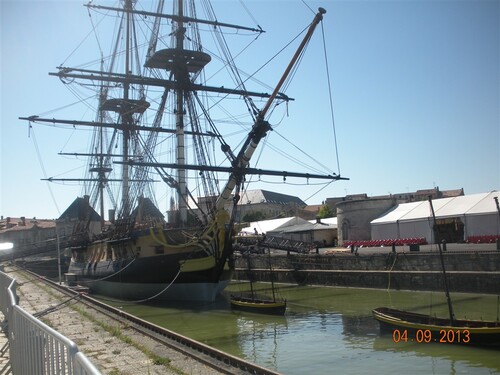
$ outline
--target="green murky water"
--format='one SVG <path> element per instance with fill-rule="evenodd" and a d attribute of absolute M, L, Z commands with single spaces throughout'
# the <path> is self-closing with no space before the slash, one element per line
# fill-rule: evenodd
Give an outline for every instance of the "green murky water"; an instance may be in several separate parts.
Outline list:
<path fill-rule="evenodd" d="M 144 319 L 265 367 L 271 368 L 285 374 L 434 374 L 485 374 L 500 373 L 500 351 L 435 343 L 400 342 L 395 344 L 391 336 L 380 336 L 378 324 L 371 316 L 371 310 L 376 307 L 387 306 L 446 317 L 448 312 L 444 293 L 430 292 L 410 292 L 347 288 L 287 286 L 279 285 L 279 294 L 288 300 L 288 308 L 285 317 L 275 317 L 249 313 L 231 311 L 228 300 L 222 299 L 212 304 L 153 305 L 119 305 L 126 311 Z M 453 293 L 452 298 L 456 318 L 497 320 L 498 303 L 497 296 Z M 233 284 L 227 290 L 235 292 L 246 289 L 247 285 Z M 257 284 L 260 289 L 268 288 L 268 284 Z"/>

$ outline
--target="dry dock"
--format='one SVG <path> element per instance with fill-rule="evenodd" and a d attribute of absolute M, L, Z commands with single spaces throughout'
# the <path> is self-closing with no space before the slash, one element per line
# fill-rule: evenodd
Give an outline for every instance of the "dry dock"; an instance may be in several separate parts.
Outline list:
<path fill-rule="evenodd" d="M 125 312 L 121 317 L 109 310 L 91 306 L 83 295 L 74 295 L 68 294 L 42 279 L 24 271 L 7 266 L 3 271 L 18 281 L 17 294 L 19 298 L 19 304 L 22 308 L 77 344 L 78 347 L 103 374 L 123 375 L 150 374 L 244 374 L 252 373 L 274 374 L 274 372 L 235 358 L 173 333 L 168 338 L 159 326 L 154 333 L 151 327 L 145 328 L 146 322 L 140 328 L 137 320 L 127 320 Z M 3 370 L 0 374 L 8 373 L 8 369 L 4 367 L 8 360 L 8 350 L 0 355 Z M 7 341 L 5 334 L 0 333 L 0 342 L 3 347 Z"/>
<path fill-rule="evenodd" d="M 436 245 L 424 245 L 417 251 L 411 251 L 408 246 L 398 246 L 394 251 L 389 247 L 360 248 L 352 252 L 347 249 L 320 249 L 318 254 L 287 254 L 283 251 L 272 251 L 272 256 L 261 254 L 242 255 L 236 258 L 236 270 L 234 278 L 238 280 L 247 280 L 251 269 L 251 277 L 256 281 L 271 281 L 270 262 L 272 266 L 272 276 L 275 282 L 305 285 L 335 286 L 422 291 L 439 291 L 444 289 L 439 253 Z M 449 244 L 443 255 L 451 292 L 500 294 L 500 251 L 496 249 L 496 244 L 471 245 L 467 244 Z"/>

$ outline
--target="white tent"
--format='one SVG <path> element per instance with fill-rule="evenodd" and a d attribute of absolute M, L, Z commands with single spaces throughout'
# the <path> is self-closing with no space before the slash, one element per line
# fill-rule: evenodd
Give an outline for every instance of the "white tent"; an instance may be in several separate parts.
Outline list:
<path fill-rule="evenodd" d="M 442 219 L 454 219 L 464 224 L 464 240 L 471 236 L 500 235 L 500 218 L 494 198 L 500 196 L 498 190 L 493 192 L 438 199 L 432 201 L 437 220 Z M 390 211 L 371 222 L 371 236 L 373 240 L 384 239 L 422 237 L 426 238 L 428 242 L 433 242 L 432 225 L 432 215 L 428 201 L 401 204 L 397 205 Z"/>
<path fill-rule="evenodd" d="M 266 220 L 255 222 L 251 222 L 249 226 L 242 229 L 239 233 L 246 234 L 254 234 L 256 230 L 258 234 L 264 234 L 277 229 L 286 227 L 294 225 L 307 223 L 307 221 L 301 218 L 297 217 L 289 217 L 285 218 L 281 218 L 277 219 Z"/>
<path fill-rule="evenodd" d="M 324 218 L 320 219 L 320 221 L 321 223 L 330 225 L 334 227 L 335 228 L 337 228 L 337 224 L 338 222 L 337 217 L 332 217 L 328 218 Z M 307 222 L 312 223 L 317 223 L 317 219 L 313 219 L 315 220 L 310 220 Z"/>
<path fill-rule="evenodd" d="M 245 235 L 262 234 L 266 234 L 270 236 L 282 237 L 288 239 L 306 242 L 314 242 L 330 244 L 334 244 L 337 237 L 337 217 L 333 218 L 321 219 L 320 223 L 315 220 L 307 221 L 299 217 L 288 217 L 279 219 L 267 220 L 256 222 L 252 222 L 249 226 L 244 228 L 240 231 L 240 235 Z"/>

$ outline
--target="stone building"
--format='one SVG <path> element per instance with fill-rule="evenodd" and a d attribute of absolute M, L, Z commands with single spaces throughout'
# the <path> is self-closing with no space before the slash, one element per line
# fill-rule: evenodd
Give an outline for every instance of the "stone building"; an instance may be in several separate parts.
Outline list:
<path fill-rule="evenodd" d="M 257 189 L 259 190 L 250 190 L 242 192 L 238 204 L 238 210 L 236 218 L 237 222 L 244 221 L 250 222 L 283 217 L 298 216 L 307 205 L 298 197 L 265 190 Z M 207 208 L 215 204 L 216 197 L 199 197 L 196 204 L 207 212 Z M 231 208 L 229 204 L 226 208 L 229 212 Z"/>
<path fill-rule="evenodd" d="M 3 216 L 0 220 L 0 242 L 6 242 L 13 243 L 14 247 L 14 251 L 21 251 L 34 245 L 42 246 L 47 241 L 56 237 L 56 222 L 53 220 L 35 219 L 37 218 L 29 219 L 22 217 L 19 218 L 7 217 L 4 220 Z"/>
<path fill-rule="evenodd" d="M 338 238 L 340 244 L 347 240 L 371 240 L 371 229 L 370 222 L 378 217 L 385 212 L 392 208 L 396 203 L 396 199 L 372 198 L 372 199 L 344 201 L 337 204 Z"/>
<path fill-rule="evenodd" d="M 273 218 L 281 216 L 295 216 L 298 211 L 307 206 L 299 197 L 258 189 L 260 190 L 250 190 L 242 193 L 238 205 L 239 215 L 239 219 L 244 221 L 246 216 L 257 213 L 261 213 L 264 218 Z"/>

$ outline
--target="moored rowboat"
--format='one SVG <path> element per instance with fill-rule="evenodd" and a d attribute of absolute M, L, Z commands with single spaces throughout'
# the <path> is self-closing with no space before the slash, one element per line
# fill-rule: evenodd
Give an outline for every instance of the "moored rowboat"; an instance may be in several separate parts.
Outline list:
<path fill-rule="evenodd" d="M 284 315 L 286 310 L 286 300 L 272 300 L 251 298 L 231 295 L 230 298 L 231 308 L 251 312 L 268 314 L 277 315 Z"/>
<path fill-rule="evenodd" d="M 394 342 L 410 342 L 427 343 L 432 342 L 452 344 L 460 344 L 466 346 L 483 346 L 496 347 L 500 348 L 500 321 L 484 321 L 478 320 L 456 319 L 452 321 L 447 318 L 440 318 L 422 314 L 383 307 L 372 310 L 374 318 L 380 323 L 380 329 L 382 333 L 392 333 Z"/>

